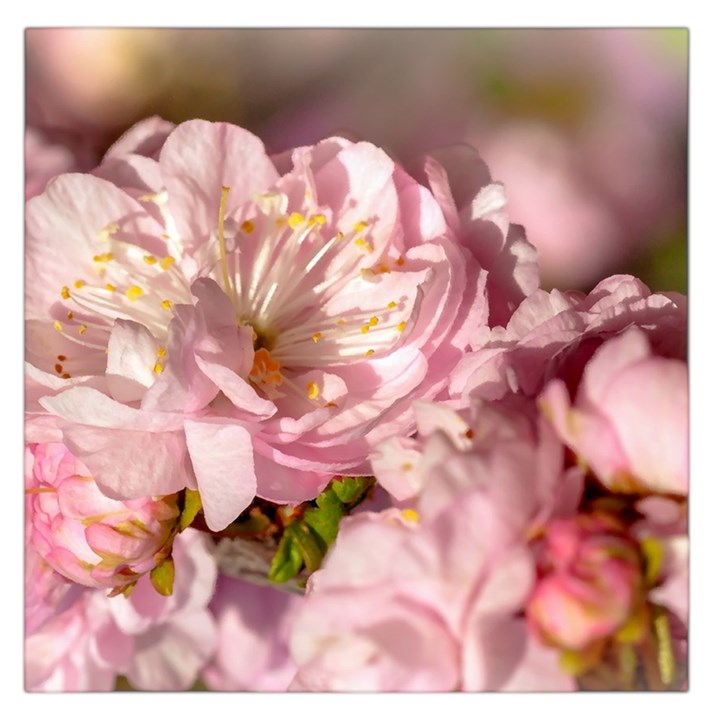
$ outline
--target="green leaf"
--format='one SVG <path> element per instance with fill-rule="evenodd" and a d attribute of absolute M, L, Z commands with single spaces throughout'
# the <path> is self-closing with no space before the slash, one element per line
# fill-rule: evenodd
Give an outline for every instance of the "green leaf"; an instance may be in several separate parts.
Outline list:
<path fill-rule="evenodd" d="M 303 563 L 303 558 L 299 548 L 290 534 L 286 532 L 283 536 L 280 541 L 276 552 L 272 560 L 268 576 L 270 581 L 278 583 L 284 583 L 296 576 L 301 570 Z"/>
<path fill-rule="evenodd" d="M 324 543 L 323 555 L 335 540 L 338 532 L 339 522 L 345 514 L 345 508 L 332 488 L 328 488 L 316 500 L 318 507 L 306 510 L 303 516 L 303 522 L 315 532 Z"/>
<path fill-rule="evenodd" d="M 300 551 L 305 566 L 311 573 L 320 567 L 326 548 L 322 547 L 321 543 L 313 532 L 302 522 L 293 522 L 286 528 L 286 532 L 290 537 Z"/>
<path fill-rule="evenodd" d="M 198 491 L 186 488 L 184 495 L 184 504 L 180 519 L 180 531 L 184 530 L 191 524 L 202 507 L 200 495 Z"/>
<path fill-rule="evenodd" d="M 355 504 L 363 497 L 375 480 L 371 477 L 350 477 L 346 476 L 339 481 L 334 479 L 331 484 L 332 489 L 341 501 L 345 504 Z"/>
<path fill-rule="evenodd" d="M 158 593 L 165 596 L 172 596 L 174 580 L 174 563 L 172 557 L 170 556 L 157 566 L 150 572 L 150 579 L 153 586 Z"/>

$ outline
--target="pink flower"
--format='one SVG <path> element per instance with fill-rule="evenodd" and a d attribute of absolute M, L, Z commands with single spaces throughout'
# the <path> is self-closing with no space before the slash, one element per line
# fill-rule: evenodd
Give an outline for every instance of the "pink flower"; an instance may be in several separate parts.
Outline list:
<path fill-rule="evenodd" d="M 62 176 L 27 206 L 28 272 L 35 279 L 27 293 L 28 355 L 34 377 L 49 390 L 38 402 L 58 418 L 64 442 L 89 468 L 103 492 L 116 499 L 169 494 L 186 487 L 199 489 L 208 526 L 217 531 L 233 520 L 256 495 L 277 502 L 299 502 L 316 496 L 335 472 L 368 473 L 367 450 L 383 438 L 412 432 L 412 400 L 438 396 L 448 384 L 448 371 L 463 357 L 469 338 L 486 319 L 485 274 L 471 251 L 457 241 L 432 193 L 405 174 L 385 153 L 371 145 L 333 138 L 280 159 L 277 170 L 257 138 L 232 125 L 190 121 L 172 130 L 156 160 L 120 152 L 90 175 Z"/>
<path fill-rule="evenodd" d="M 418 403 L 416 409 L 420 438 L 409 451 L 419 455 L 417 478 L 421 487 L 416 508 L 361 513 L 342 522 L 338 538 L 321 569 L 312 576 L 291 637 L 292 656 L 299 668 L 291 689 L 310 690 L 421 691 L 571 689 L 574 682 L 560 670 L 557 654 L 532 637 L 521 614 L 533 588 L 536 570 L 529 544 L 541 523 L 552 516 L 573 511 L 578 499 L 577 477 L 562 477 L 561 448 L 546 426 L 540 432 L 523 410 L 484 405 L 469 419 L 443 406 Z M 391 467 L 392 481 L 385 486 L 409 501 L 415 488 L 404 488 Z"/>
<path fill-rule="evenodd" d="M 213 591 L 217 572 L 214 561 L 206 549 L 202 535 L 187 529 L 175 542 L 176 579 L 173 596 L 163 597 L 154 591 L 148 577 L 142 577 L 129 599 L 121 595 L 109 599 L 103 590 L 82 589 L 80 596 L 71 606 L 61 609 L 38 629 L 27 634 L 25 645 L 25 686 L 28 691 L 106 691 L 114 689 L 117 675 L 125 675 L 134 688 L 145 690 L 186 690 L 195 682 L 201 669 L 214 653 L 217 640 L 215 626 L 207 606 Z"/>
<path fill-rule="evenodd" d="M 303 602 L 302 598 L 268 586 L 261 586 L 231 578 L 220 576 L 215 594 L 209 607 L 214 616 L 218 631 L 218 647 L 215 655 L 202 674 L 203 680 L 210 689 L 222 691 L 248 691 L 273 692 L 286 690 L 297 669 L 289 657 L 288 641 L 291 624 Z"/>
<path fill-rule="evenodd" d="M 168 556 L 176 529 L 179 512 L 175 497 L 145 498 L 123 502 L 107 498 L 100 491 L 84 465 L 60 443 L 30 445 L 31 473 L 26 489 L 29 500 L 28 515 L 32 525 L 30 540 L 41 558 L 64 577 L 89 587 L 120 588 L 137 581 L 140 576 L 150 571 Z"/>
<path fill-rule="evenodd" d="M 536 634 L 547 643 L 570 650 L 583 650 L 595 641 L 602 640 L 617 632 L 641 610 L 644 599 L 642 561 L 638 546 L 628 537 L 624 535 L 622 525 L 600 514 L 556 520 L 549 526 L 540 562 L 543 574 L 527 605 L 527 612 L 530 624 Z"/>
<path fill-rule="evenodd" d="M 450 394 L 454 400 L 467 402 L 469 396 L 496 400 L 511 392 L 536 397 L 551 378 L 562 378 L 574 394 L 586 363 L 601 344 L 631 326 L 641 327 L 647 335 L 656 354 L 667 357 L 685 358 L 687 343 L 687 298 L 677 293 L 652 293 L 643 283 L 630 276 L 617 275 L 603 280 L 587 295 L 578 292 L 536 291 L 522 302 L 505 327 L 498 326 L 489 331 L 480 331 L 473 339 L 473 352 L 466 355 L 452 372 Z"/>
<path fill-rule="evenodd" d="M 601 482 L 612 490 L 620 492 L 665 493 L 686 495 L 688 490 L 688 378 L 686 362 L 654 356 L 648 337 L 637 328 L 630 328 L 620 336 L 608 342 L 597 351 L 585 368 L 575 400 L 572 404 L 566 387 L 560 379 L 550 382 L 539 401 L 560 436 L 593 471 Z"/>

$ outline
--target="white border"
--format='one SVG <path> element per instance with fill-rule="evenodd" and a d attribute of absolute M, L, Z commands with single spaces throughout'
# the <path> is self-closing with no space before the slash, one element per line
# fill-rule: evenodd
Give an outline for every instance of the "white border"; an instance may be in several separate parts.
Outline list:
<path fill-rule="evenodd" d="M 2 593 L 2 664 L 0 674 L 4 705 L 11 713 L 18 702 L 31 718 L 43 712 L 58 718 L 95 711 L 107 719 L 128 717 L 128 712 L 139 711 L 146 717 L 174 713 L 182 702 L 180 717 L 226 713 L 263 716 L 357 717 L 382 710 L 401 716 L 431 714 L 445 717 L 464 711 L 498 716 L 607 718 L 608 712 L 619 711 L 618 718 L 652 714 L 652 718 L 707 717 L 706 707 L 717 707 L 718 607 L 718 521 L 711 516 L 717 508 L 720 477 L 717 467 L 718 385 L 720 331 L 717 269 L 717 223 L 718 100 L 716 70 L 720 65 L 720 42 L 710 5 L 671 2 L 637 3 L 609 0 L 589 6 L 566 2 L 473 3 L 445 0 L 428 10 L 417 4 L 366 1 L 353 4 L 323 1 L 253 4 L 225 2 L 192 4 L 124 1 L 118 5 L 95 2 L 36 2 L 6 6 L 0 46 L 3 55 L 2 170 L 3 208 L 8 224 L 4 229 L 1 292 L 11 306 L 4 308 L 2 329 L 9 329 L 14 343 L 2 347 L 3 408 L 2 457 L 9 459 L 2 515 L 3 575 L 11 580 Z M 692 492 L 691 499 L 691 690 L 687 694 L 461 695 L 414 695 L 319 696 L 198 693 L 174 694 L 131 693 L 68 695 L 29 695 L 22 693 L 22 571 L 20 498 L 22 401 L 21 359 L 22 317 L 22 184 L 18 180 L 23 164 L 23 27 L 99 25 L 189 27 L 308 27 L 335 26 L 490 27 L 657 26 L 690 28 L 691 76 L 691 166 L 690 241 Z"/>

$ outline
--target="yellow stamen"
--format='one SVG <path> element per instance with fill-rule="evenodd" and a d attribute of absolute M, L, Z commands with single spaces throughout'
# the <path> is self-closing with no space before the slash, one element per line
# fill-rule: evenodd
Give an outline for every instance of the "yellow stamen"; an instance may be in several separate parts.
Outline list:
<path fill-rule="evenodd" d="M 107 283 L 105 287 L 106 287 L 107 290 L 111 292 L 115 292 L 116 288 L 113 284 L 109 283 Z"/>
<path fill-rule="evenodd" d="M 241 228 L 244 233 L 249 234 L 253 232 L 254 228 L 255 227 L 253 222 L 249 220 L 245 220 L 241 225 Z"/>
<path fill-rule="evenodd" d="M 82 335 L 83 334 L 87 331 L 87 325 L 83 324 L 81 324 L 78 328 L 78 334 Z"/>
<path fill-rule="evenodd" d="M 143 294 L 143 290 L 138 286 L 133 285 L 128 288 L 125 294 L 128 299 L 132 301 L 138 300 Z"/>
<path fill-rule="evenodd" d="M 379 322 L 379 318 L 375 316 L 374 315 L 371 319 L 370 317 L 369 324 L 371 326 L 376 326 Z"/>
<path fill-rule="evenodd" d="M 318 384 L 315 382 L 310 382 L 306 387 L 307 392 L 309 399 L 314 400 L 319 396 L 320 390 Z"/>
<path fill-rule="evenodd" d="M 151 255 L 147 255 L 143 257 L 144 262 L 149 265 L 153 265 L 157 263 L 157 258 Z"/>
<path fill-rule="evenodd" d="M 406 326 L 406 321 L 402 321 L 398 324 L 397 328 L 398 332 L 402 333 L 404 330 Z"/>
<path fill-rule="evenodd" d="M 326 216 L 322 214 L 316 214 L 311 217 L 309 221 L 311 225 L 317 224 L 320 225 L 324 225 L 326 222 Z"/>
<path fill-rule="evenodd" d="M 61 332 L 62 332 L 63 328 L 62 324 L 60 322 L 56 321 L 53 324 L 54 327 L 56 331 Z"/>
<path fill-rule="evenodd" d="M 373 349 L 369 349 L 366 353 L 367 358 L 368 357 L 372 356 L 375 352 Z"/>
<path fill-rule="evenodd" d="M 86 284 L 84 280 L 79 279 L 75 281 L 74 286 L 78 289 L 80 289 Z"/>
<path fill-rule="evenodd" d="M 387 307 L 388 309 L 392 309 L 396 307 L 397 305 L 398 304 L 394 301 L 392 301 L 388 303 Z"/>
<path fill-rule="evenodd" d="M 359 247 L 364 247 L 366 246 L 366 242 L 363 238 L 359 238 L 354 241 L 356 245 L 361 246 Z"/>
<path fill-rule="evenodd" d="M 293 212 L 288 219 L 288 223 L 291 228 L 294 229 L 298 228 L 304 221 L 303 216 L 299 213 Z"/>
<path fill-rule="evenodd" d="M 157 374 L 158 374 L 162 373 L 164 368 L 163 367 L 158 361 L 154 366 L 153 368 L 153 372 Z"/>
<path fill-rule="evenodd" d="M 157 358 L 161 358 L 165 356 L 167 351 L 165 347 L 162 346 L 158 348 L 157 353 Z"/>
<path fill-rule="evenodd" d="M 361 328 L 361 332 L 364 334 L 368 333 L 370 328 L 369 325 L 363 325 Z"/>
<path fill-rule="evenodd" d="M 357 233 L 361 232 L 363 230 L 368 227 L 368 226 L 367 222 L 361 221 L 355 224 L 353 230 Z"/>
<path fill-rule="evenodd" d="M 109 253 L 104 253 L 93 256 L 93 261 L 98 263 L 103 262 L 108 262 L 113 261 L 114 257 L 113 253 L 107 252 Z"/>
<path fill-rule="evenodd" d="M 340 231 L 338 231 L 336 235 L 336 239 L 338 240 L 342 240 L 344 237 L 344 233 L 343 233 Z"/>
<path fill-rule="evenodd" d="M 169 311 L 172 309 L 173 305 L 172 301 L 168 299 L 164 299 L 161 303 L 162 307 L 167 310 Z"/>
<path fill-rule="evenodd" d="M 275 223 L 277 228 L 281 228 L 285 226 L 287 224 L 288 220 L 285 216 L 281 216 L 276 219 Z"/>
<path fill-rule="evenodd" d="M 172 264 L 176 261 L 175 260 L 174 258 L 170 256 L 166 256 L 160 261 L 160 265 L 163 270 L 168 270 Z"/>
<path fill-rule="evenodd" d="M 406 462 L 401 467 L 402 470 L 405 471 L 409 471 L 413 469 L 413 467 L 412 463 Z"/>
<path fill-rule="evenodd" d="M 322 336 L 323 335 L 319 332 L 317 332 L 312 335 L 312 339 L 314 343 L 317 343 Z"/>
<path fill-rule="evenodd" d="M 346 322 L 345 320 L 341 318 L 336 321 L 336 325 L 339 326 L 343 326 L 347 323 Z"/>
<path fill-rule="evenodd" d="M 403 510 L 402 509 L 401 514 L 403 518 L 411 522 L 416 523 L 420 521 L 420 517 L 417 511 L 411 508 L 407 508 Z"/>
<path fill-rule="evenodd" d="M 61 290 L 61 297 L 64 299 L 68 299 L 70 298 L 70 294 L 69 289 L 67 286 L 63 286 Z"/>

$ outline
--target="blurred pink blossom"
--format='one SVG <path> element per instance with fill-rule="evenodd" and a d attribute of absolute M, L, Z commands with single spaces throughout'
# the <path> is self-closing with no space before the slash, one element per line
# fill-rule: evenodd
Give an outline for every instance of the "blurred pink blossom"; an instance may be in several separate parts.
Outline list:
<path fill-rule="evenodd" d="M 302 598 L 279 590 L 271 586 L 259 586 L 241 580 L 220 576 L 215 594 L 209 607 L 215 619 L 218 635 L 218 646 L 216 654 L 203 672 L 203 680 L 210 689 L 222 691 L 247 691 L 274 692 L 286 690 L 296 671 L 289 655 L 288 643 L 291 624 L 303 602 Z"/>
<path fill-rule="evenodd" d="M 622 629 L 643 608 L 644 596 L 642 560 L 638 545 L 623 534 L 623 527 L 609 517 L 598 513 L 555 520 L 548 527 L 540 560 L 541 576 L 527 605 L 527 612 L 531 628 L 547 643 L 570 650 L 583 650 L 596 641 L 605 639 Z"/>
<path fill-rule="evenodd" d="M 184 690 L 190 687 L 215 650 L 216 630 L 207 606 L 214 588 L 217 570 L 200 534 L 187 529 L 175 542 L 176 577 L 173 596 L 164 597 L 155 592 L 146 576 L 141 579 L 129 598 L 120 595 L 109 599 L 104 591 L 84 588 L 72 606 L 61 610 L 35 631 L 28 633 L 25 643 L 25 687 L 29 691 L 106 691 L 114 689 L 117 676 L 124 675 L 135 688 L 145 690 Z"/>

